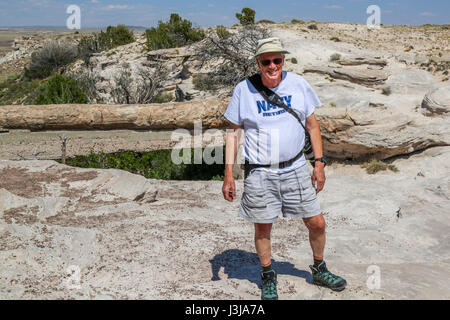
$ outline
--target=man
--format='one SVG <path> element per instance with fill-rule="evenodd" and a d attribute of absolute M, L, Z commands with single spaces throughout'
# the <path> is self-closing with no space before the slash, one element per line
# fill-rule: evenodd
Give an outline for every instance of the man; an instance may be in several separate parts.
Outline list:
<path fill-rule="evenodd" d="M 316 195 L 323 189 L 325 181 L 324 168 L 326 164 L 323 154 L 320 128 L 314 114 L 315 108 L 322 105 L 314 91 L 304 78 L 298 75 L 282 71 L 285 52 L 278 37 L 259 40 L 255 56 L 260 72 L 262 83 L 280 96 L 285 104 L 299 114 L 310 135 L 315 157 L 313 174 L 311 174 L 302 151 L 305 137 L 304 129 L 295 117 L 284 110 L 265 101 L 249 80 L 242 81 L 235 87 L 231 101 L 224 115 L 230 123 L 226 141 L 226 163 L 225 176 L 222 190 L 225 200 L 233 201 L 236 195 L 235 183 L 232 170 L 237 152 L 237 132 L 243 128 L 245 132 L 244 155 L 247 163 L 244 184 L 244 189 L 239 211 L 239 216 L 253 223 L 255 230 L 255 245 L 262 267 L 262 299 L 278 299 L 277 290 L 277 276 L 271 265 L 271 247 L 270 236 L 272 224 L 277 220 L 280 210 L 284 217 L 302 218 L 309 231 L 309 239 L 313 254 L 314 264 L 310 266 L 315 284 L 327 287 L 339 292 L 346 287 L 346 281 L 340 277 L 329 272 L 323 259 L 325 242 L 325 222 Z"/>

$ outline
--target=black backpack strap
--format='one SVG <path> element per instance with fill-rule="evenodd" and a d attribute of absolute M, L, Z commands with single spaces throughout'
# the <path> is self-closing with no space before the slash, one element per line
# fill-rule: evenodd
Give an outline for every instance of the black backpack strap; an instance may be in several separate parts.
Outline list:
<path fill-rule="evenodd" d="M 281 107 L 289 113 L 294 116 L 306 131 L 306 129 L 297 113 L 295 113 L 292 109 L 285 105 L 281 98 L 274 92 L 265 86 L 264 86 L 262 82 L 261 75 L 257 73 L 248 78 L 248 79 L 265 100 L 271 104 Z"/>

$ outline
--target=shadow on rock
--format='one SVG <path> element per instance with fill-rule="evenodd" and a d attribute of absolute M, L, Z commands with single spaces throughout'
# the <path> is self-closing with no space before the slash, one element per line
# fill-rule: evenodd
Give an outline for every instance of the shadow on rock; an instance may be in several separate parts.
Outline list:
<path fill-rule="evenodd" d="M 224 273 L 228 275 L 228 278 L 241 279 L 250 281 L 260 286 L 261 278 L 260 272 L 261 271 L 259 258 L 257 254 L 237 249 L 229 249 L 217 255 L 210 261 L 212 270 L 212 281 L 220 280 L 219 272 L 222 267 L 224 268 Z M 304 278 L 307 283 L 312 283 L 312 277 L 311 273 L 304 270 L 297 269 L 292 263 L 286 262 L 276 261 L 272 259 L 272 266 L 276 273 L 290 275 Z"/>

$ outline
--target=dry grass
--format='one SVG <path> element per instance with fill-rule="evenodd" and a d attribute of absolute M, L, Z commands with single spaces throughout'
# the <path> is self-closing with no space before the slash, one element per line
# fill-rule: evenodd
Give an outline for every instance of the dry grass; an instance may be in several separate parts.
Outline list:
<path fill-rule="evenodd" d="M 9 52 L 12 51 L 12 45 L 14 41 L 15 38 L 19 36 L 18 35 L 17 33 L 9 32 L 4 32 L 0 31 L 0 57 L 3 56 Z"/>
<path fill-rule="evenodd" d="M 362 168 L 365 168 L 367 173 L 370 174 L 374 174 L 380 171 L 383 171 L 390 170 L 394 172 L 399 172 L 398 168 L 394 165 L 389 165 L 379 160 L 373 159 L 361 165 Z"/>

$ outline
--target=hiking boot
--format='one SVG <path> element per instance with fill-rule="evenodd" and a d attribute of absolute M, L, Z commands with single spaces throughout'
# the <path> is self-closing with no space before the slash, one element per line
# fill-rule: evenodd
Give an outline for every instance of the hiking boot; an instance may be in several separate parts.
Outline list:
<path fill-rule="evenodd" d="M 334 291 L 341 291 L 345 289 L 346 284 L 346 280 L 340 277 L 329 272 L 326 266 L 325 261 L 322 261 L 316 268 L 312 265 L 308 266 L 312 269 L 313 280 L 314 284 L 332 289 Z"/>
<path fill-rule="evenodd" d="M 262 272 L 261 275 L 262 284 L 261 299 L 264 300 L 278 300 L 277 289 L 277 276 L 274 270 L 270 270 L 272 271 Z"/>

